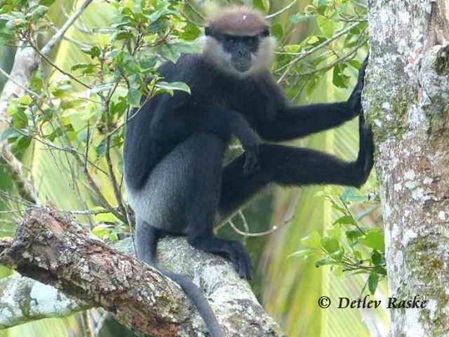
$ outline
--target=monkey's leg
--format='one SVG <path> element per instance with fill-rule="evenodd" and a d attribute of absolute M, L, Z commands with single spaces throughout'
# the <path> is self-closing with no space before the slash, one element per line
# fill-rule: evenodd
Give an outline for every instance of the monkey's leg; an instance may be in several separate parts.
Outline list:
<path fill-rule="evenodd" d="M 224 335 L 222 330 L 213 311 L 201 290 L 192 282 L 182 275 L 162 270 L 158 265 L 156 259 L 156 254 L 157 242 L 159 238 L 168 234 L 164 231 L 153 227 L 146 222 L 138 218 L 137 221 L 135 240 L 136 238 L 137 256 L 138 258 L 154 268 L 173 281 L 180 285 L 183 290 L 196 306 L 208 329 L 212 337 L 223 337 Z"/>
<path fill-rule="evenodd" d="M 156 228 L 152 227 L 147 223 L 137 217 L 136 222 L 136 233 L 135 237 L 136 243 L 136 252 L 137 258 L 143 261 L 152 266 L 156 264 L 155 258 L 156 256 L 157 241 L 160 236 L 159 232 Z"/>
<path fill-rule="evenodd" d="M 270 183 L 274 183 L 284 186 L 295 186 L 321 184 L 331 184 L 360 187 L 367 180 L 373 164 L 373 147 L 371 130 L 361 124 L 360 148 L 357 160 L 353 162 L 346 162 L 332 155 L 310 149 L 298 148 L 272 144 L 260 144 L 259 156 L 260 170 L 250 175 L 245 175 L 243 170 L 244 154 L 238 157 L 224 168 L 223 172 L 221 193 L 219 205 L 220 220 L 229 216 L 239 208 L 254 195 Z"/>
<path fill-rule="evenodd" d="M 250 261 L 249 257 L 241 243 L 236 241 L 227 240 L 215 237 L 213 233 L 213 226 L 217 210 L 221 184 L 222 166 L 222 156 L 225 146 L 224 142 L 219 138 L 211 134 L 202 133 L 190 137 L 191 147 L 191 159 L 190 161 L 191 179 L 187 186 L 188 192 L 185 206 L 188 242 L 194 247 L 208 252 L 221 254 L 230 258 L 236 270 L 242 278 L 250 279 Z"/>

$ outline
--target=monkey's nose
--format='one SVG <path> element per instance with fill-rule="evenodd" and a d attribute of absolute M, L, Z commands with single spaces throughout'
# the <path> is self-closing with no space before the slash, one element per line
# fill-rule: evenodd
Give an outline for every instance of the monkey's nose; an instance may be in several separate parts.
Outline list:
<path fill-rule="evenodd" d="M 246 50 L 239 50 L 238 52 L 238 56 L 241 58 L 246 58 L 250 56 L 250 53 Z"/>

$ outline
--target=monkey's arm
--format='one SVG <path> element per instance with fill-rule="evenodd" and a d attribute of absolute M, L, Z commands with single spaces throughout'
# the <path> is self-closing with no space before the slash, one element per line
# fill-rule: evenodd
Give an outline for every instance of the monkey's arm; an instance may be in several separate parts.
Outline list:
<path fill-rule="evenodd" d="M 257 126 L 257 130 L 260 136 L 264 139 L 272 141 L 285 141 L 305 136 L 314 133 L 336 127 L 358 115 L 360 111 L 353 108 L 349 101 L 347 102 L 342 102 L 326 104 L 321 104 L 302 106 L 285 107 L 277 114 L 276 119 L 268 123 L 262 123 Z"/>
<path fill-rule="evenodd" d="M 358 115 L 361 111 L 361 94 L 364 84 L 364 79 L 368 58 L 362 64 L 358 77 L 358 81 L 349 98 L 346 102 L 342 102 L 323 104 L 316 104 L 304 106 L 282 106 L 277 112 L 275 120 L 265 123 L 259 123 L 256 127 L 258 132 L 262 138 L 273 141 L 281 141 L 294 139 L 314 133 L 336 127 Z"/>
<path fill-rule="evenodd" d="M 173 105 L 167 106 L 163 104 L 155 110 L 155 115 L 151 124 L 151 134 L 157 144 L 161 145 L 167 142 L 178 142 L 183 140 L 195 132 L 206 132 L 214 134 L 221 138 L 227 142 L 232 133 L 238 138 L 246 152 L 246 161 L 244 167 L 245 172 L 249 173 L 255 170 L 258 166 L 257 161 L 259 139 L 247 121 L 241 114 L 229 109 L 217 106 L 196 104 L 186 105 L 177 113 L 172 110 Z M 174 106 L 180 106 L 179 103 Z"/>
<path fill-rule="evenodd" d="M 124 153 L 125 171 L 125 175 L 127 186 L 138 190 L 144 185 L 148 176 L 151 171 L 164 155 L 164 151 L 168 151 L 168 146 L 165 148 L 157 147 L 156 140 L 159 134 L 164 135 L 165 143 L 168 144 L 172 141 L 182 139 L 186 137 L 186 131 L 182 126 L 181 121 L 171 118 L 170 123 L 160 123 L 157 130 L 152 127 L 155 118 L 159 115 L 169 114 L 172 109 L 178 101 L 170 99 L 170 95 L 164 94 L 155 97 L 144 104 L 138 109 L 133 109 L 128 117 L 125 136 Z"/>
<path fill-rule="evenodd" d="M 258 168 L 258 162 L 259 138 L 253 130 L 247 120 L 239 113 L 229 109 L 216 106 L 195 106 L 196 110 L 195 113 L 199 114 L 196 119 L 197 124 L 195 130 L 213 133 L 223 137 L 227 143 L 231 134 L 235 135 L 242 145 L 242 146 L 245 151 L 245 156 L 244 173 L 250 173 Z"/>

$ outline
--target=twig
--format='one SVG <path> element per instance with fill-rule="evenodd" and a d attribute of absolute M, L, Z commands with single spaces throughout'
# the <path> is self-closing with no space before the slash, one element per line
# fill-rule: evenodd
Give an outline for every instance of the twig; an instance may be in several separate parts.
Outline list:
<path fill-rule="evenodd" d="M 16 132 L 24 136 L 29 137 L 38 142 L 48 147 L 48 148 L 68 153 L 78 156 L 84 156 L 84 153 L 79 152 L 79 151 L 72 147 L 61 147 L 47 141 L 36 136 L 32 136 L 19 129 L 14 129 Z M 103 174 L 107 175 L 108 173 L 100 167 L 88 159 L 87 162 L 88 163 L 93 167 Z"/>
<path fill-rule="evenodd" d="M 234 223 L 233 222 L 228 220 L 228 222 L 235 231 L 239 234 L 246 237 L 259 237 L 268 235 L 273 233 L 286 226 L 291 223 L 295 215 L 294 212 L 291 216 L 286 219 L 278 226 L 273 226 L 272 229 L 265 231 L 252 233 L 247 231 L 242 231 L 236 227 Z"/>
<path fill-rule="evenodd" d="M 34 43 L 33 41 L 29 40 L 29 42 L 31 46 L 38 54 L 40 56 L 48 63 L 54 68 L 60 72 L 61 73 L 67 76 L 74 81 L 78 83 L 88 89 L 91 90 L 92 88 L 68 72 L 67 72 L 58 66 L 45 55 L 40 51 Z"/>
<path fill-rule="evenodd" d="M 86 0 L 75 12 L 58 31 L 47 43 L 42 49 L 40 54 L 46 57 L 47 57 L 56 44 L 59 42 L 66 32 L 72 25 L 81 15 L 84 11 L 90 4 L 93 0 Z"/>
<path fill-rule="evenodd" d="M 311 49 L 305 51 L 301 53 L 295 58 L 291 61 L 277 70 L 277 71 L 281 71 L 285 69 L 284 73 L 281 76 L 277 81 L 278 83 L 282 82 L 285 77 L 291 69 L 292 68 L 294 64 L 315 52 L 328 45 L 348 32 L 357 26 L 360 25 L 360 21 L 355 23 L 339 31 L 331 38 L 325 41 Z"/>
<path fill-rule="evenodd" d="M 105 214 L 110 213 L 110 210 L 105 209 L 91 210 L 59 210 L 58 208 L 58 213 L 64 213 L 70 215 L 92 215 Z M 0 211 L 0 214 L 14 214 L 18 213 L 20 214 L 30 212 L 34 210 L 39 208 L 39 206 L 34 206 L 36 207 L 27 207 L 23 209 L 14 209 L 2 211 Z"/>
<path fill-rule="evenodd" d="M 36 96 L 34 97 L 39 97 L 39 95 L 26 87 L 21 85 L 19 82 L 14 79 L 5 71 L 1 68 L 0 69 L 0 73 L 8 79 L 8 81 L 10 81 L 19 87 L 26 92 L 27 92 L 31 95 Z"/>
<path fill-rule="evenodd" d="M 300 73 L 294 76 L 303 76 L 312 75 L 319 72 L 324 71 L 326 71 L 332 68 L 337 64 L 346 60 L 350 58 L 362 47 L 366 44 L 367 40 L 368 39 L 365 39 L 345 55 L 341 57 L 339 57 L 330 63 L 323 67 L 316 69 L 312 71 Z"/>
<path fill-rule="evenodd" d="M 267 19 L 271 19 L 276 16 L 281 14 L 290 9 L 297 1 L 298 0 L 293 0 L 292 2 L 282 9 L 276 12 L 266 16 Z"/>
<path fill-rule="evenodd" d="M 36 193 L 31 182 L 27 179 L 25 174 L 23 171 L 23 166 L 21 162 L 16 158 L 9 148 L 5 142 L 0 142 L 0 156 L 3 162 L 4 161 L 10 172 L 11 178 L 15 183 L 18 189 L 19 195 L 26 199 L 26 200 L 37 204 L 38 200 Z"/>

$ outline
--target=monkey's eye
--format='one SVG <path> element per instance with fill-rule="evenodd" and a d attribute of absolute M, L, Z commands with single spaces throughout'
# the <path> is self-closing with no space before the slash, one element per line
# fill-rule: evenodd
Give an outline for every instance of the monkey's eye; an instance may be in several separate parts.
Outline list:
<path fill-rule="evenodd" d="M 237 40 L 238 39 L 234 36 L 230 35 L 224 35 L 224 39 L 226 43 L 230 44 L 234 44 Z"/>
<path fill-rule="evenodd" d="M 258 40 L 257 36 L 253 36 L 249 37 L 246 37 L 245 39 L 245 43 L 249 49 L 250 48 L 251 50 L 256 49 L 257 49 L 258 44 Z"/>
<path fill-rule="evenodd" d="M 260 34 L 261 37 L 268 37 L 270 34 L 269 28 L 267 28 L 263 30 Z"/>

